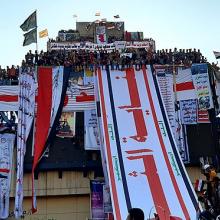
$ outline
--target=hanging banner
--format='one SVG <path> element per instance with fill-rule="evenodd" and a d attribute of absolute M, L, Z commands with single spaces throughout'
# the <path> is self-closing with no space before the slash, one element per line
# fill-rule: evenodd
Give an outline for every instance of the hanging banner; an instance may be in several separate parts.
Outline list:
<path fill-rule="evenodd" d="M 212 108 L 213 108 L 213 103 L 211 90 L 210 85 L 208 72 L 208 68 L 207 64 L 203 63 L 205 64 L 192 64 L 191 70 L 192 70 L 193 83 L 194 83 L 198 100 L 198 106 L 200 110 L 206 110 Z"/>
<path fill-rule="evenodd" d="M 36 121 L 36 125 L 34 137 L 34 156 L 32 170 L 32 211 L 33 213 L 37 211 L 36 197 L 34 183 L 34 174 L 35 170 L 46 147 L 51 143 L 54 138 L 57 124 L 58 124 L 61 114 L 64 102 L 64 100 L 68 83 L 70 68 L 61 66 L 55 67 L 51 67 L 40 66 L 38 69 L 38 95 L 37 99 L 38 103 L 37 106 Z"/>
<path fill-rule="evenodd" d="M 95 109 L 95 105 L 94 88 L 94 84 L 92 83 L 88 84 L 84 84 L 84 71 L 79 71 L 81 72 L 72 72 L 70 76 L 69 83 L 69 85 L 67 89 L 66 99 L 64 105 L 63 112 L 80 111 Z"/>
<path fill-rule="evenodd" d="M 99 94 L 98 85 L 97 73 L 95 70 L 94 83 L 94 89 L 96 104 L 96 111 L 98 119 L 98 126 L 100 141 L 100 147 L 101 159 L 102 165 L 104 176 L 106 188 L 109 188 L 109 177 L 107 169 L 107 163 L 106 156 L 107 156 L 105 151 L 104 142 L 104 136 L 102 128 L 102 122 L 100 108 L 100 98 Z"/>
<path fill-rule="evenodd" d="M 189 159 L 188 148 L 187 142 L 185 140 L 184 129 L 180 121 L 179 113 L 175 109 L 175 100 L 173 88 L 173 84 L 174 80 L 173 73 L 171 68 L 164 67 L 163 65 L 154 65 L 154 67 L 160 91 L 163 101 L 167 114 L 173 134 L 175 140 L 182 160 L 185 163 L 189 163 Z"/>
<path fill-rule="evenodd" d="M 105 182 L 96 180 L 92 180 L 90 181 L 91 197 L 91 211 L 92 219 L 105 219 L 104 207 L 103 198 L 103 187 L 104 183 Z"/>
<path fill-rule="evenodd" d="M 190 162 L 188 146 L 186 131 L 186 126 L 181 123 L 181 114 L 178 105 L 178 110 L 176 112 L 176 126 L 175 139 L 177 148 L 179 152 L 181 158 L 184 163 L 188 163 Z"/>
<path fill-rule="evenodd" d="M 18 102 L 19 106 L 18 115 L 17 138 L 17 164 L 16 181 L 15 204 L 15 217 L 18 218 L 23 214 L 23 182 L 24 158 L 26 151 L 26 144 L 31 128 L 34 119 L 35 103 L 35 97 L 37 88 L 36 73 L 35 69 L 31 69 L 27 68 L 20 72 L 19 77 L 19 98 Z"/>
<path fill-rule="evenodd" d="M 97 26 L 96 29 L 96 36 L 97 36 L 96 38 L 97 44 L 105 44 L 107 43 L 106 32 L 106 27 L 104 26 Z"/>
<path fill-rule="evenodd" d="M 48 48 L 49 51 L 54 50 L 67 50 L 65 51 L 72 50 L 81 50 L 94 51 L 104 49 L 102 50 L 112 51 L 118 48 L 118 49 L 131 48 L 145 48 L 146 50 L 151 49 L 155 50 L 155 42 L 151 39 L 146 39 L 148 40 L 140 41 L 132 41 L 128 42 L 128 41 L 124 43 L 124 41 L 115 41 L 114 43 L 98 44 L 93 43 L 89 42 L 86 42 L 82 44 L 81 42 L 48 42 Z"/>
<path fill-rule="evenodd" d="M 202 110 L 198 109 L 198 121 L 196 122 L 201 123 L 210 123 L 208 111 L 206 110 Z"/>
<path fill-rule="evenodd" d="M 103 201 L 104 209 L 104 213 L 113 213 L 111 199 L 110 191 L 110 187 L 108 185 L 104 184 L 103 187 Z"/>
<path fill-rule="evenodd" d="M 165 67 L 161 65 L 154 65 L 154 67 L 158 82 L 163 101 L 168 117 L 172 130 L 174 137 L 175 135 L 176 129 L 175 110 L 175 100 L 173 88 L 173 75 L 172 70 Z"/>
<path fill-rule="evenodd" d="M 92 109 L 94 110 L 88 110 L 84 111 L 84 123 L 85 123 L 84 127 L 85 131 L 85 150 L 100 150 L 100 139 L 98 125 L 98 121 L 96 111 L 96 109 Z"/>
<path fill-rule="evenodd" d="M 184 124 L 196 124 L 197 122 L 197 113 L 198 109 L 197 100 L 195 99 L 190 99 L 188 100 L 184 100 L 180 101 L 180 107 L 181 119 L 181 123 Z"/>
<path fill-rule="evenodd" d="M 92 109 L 90 110 L 85 110 L 84 113 L 84 136 L 84 142 L 85 150 L 100 150 L 100 138 L 99 134 L 98 121 L 96 109 Z M 89 70 L 85 70 L 84 72 L 84 76 L 83 81 L 84 81 L 84 85 L 92 85 L 94 88 L 94 81 L 93 72 Z"/>
<path fill-rule="evenodd" d="M 9 214 L 9 208 L 10 190 L 11 182 L 12 168 L 13 150 L 14 146 L 15 136 L 14 134 L 4 133 L 6 134 L 0 134 L 0 219 L 7 219 Z"/>
<path fill-rule="evenodd" d="M 215 82 L 216 88 L 215 86 L 216 94 L 219 98 L 220 94 L 220 81 L 216 80 Z"/>
<path fill-rule="evenodd" d="M 57 132 L 56 136 L 64 138 L 71 138 L 75 136 L 75 112 L 63 112 L 60 118 L 59 125 L 57 128 Z"/>
<path fill-rule="evenodd" d="M 195 88 L 193 82 L 191 68 L 179 67 L 177 71 L 176 80 L 176 89 L 177 101 L 192 99 L 196 99 L 197 98 Z"/>
<path fill-rule="evenodd" d="M 84 84 L 84 70 L 80 72 L 71 72 L 68 89 L 67 89 L 63 110 L 61 111 L 65 112 L 76 111 L 82 111 L 86 110 L 95 109 L 94 87 L 94 83 L 88 84 Z M 18 102 L 19 86 L 0 86 L 0 110 L 3 111 L 18 111 L 19 106 Z M 86 70 L 85 72 L 89 73 L 93 73 L 90 71 Z"/>
<path fill-rule="evenodd" d="M 170 219 L 171 216 L 181 219 L 196 219 L 198 204 L 195 193 L 178 152 L 165 111 L 157 82 L 156 77 L 152 72 L 150 66 L 137 72 L 134 68 L 129 68 L 124 71 L 114 71 L 98 69 L 98 81 L 100 96 L 102 121 L 106 156 L 114 215 L 114 219 L 123 220 L 127 218 L 128 210 L 132 207 L 138 207 L 142 209 L 147 217 L 153 218 L 152 206 L 155 209 L 161 219 Z"/>
<path fill-rule="evenodd" d="M 117 50 L 121 50 L 125 49 L 126 45 L 126 41 L 115 41 L 114 43 L 116 51 Z"/>

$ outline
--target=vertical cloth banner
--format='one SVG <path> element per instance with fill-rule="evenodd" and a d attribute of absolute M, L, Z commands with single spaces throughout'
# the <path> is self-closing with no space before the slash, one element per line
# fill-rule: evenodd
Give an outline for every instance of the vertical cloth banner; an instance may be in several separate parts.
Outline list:
<path fill-rule="evenodd" d="M 106 152 L 104 148 L 104 136 L 102 128 L 101 110 L 100 109 L 100 97 L 98 89 L 98 84 L 97 73 L 95 70 L 94 85 L 94 91 L 96 103 L 96 111 L 98 119 L 98 126 L 100 141 L 100 148 L 101 158 L 103 170 L 105 181 L 106 188 L 109 188 L 109 178 L 107 168 Z"/>
<path fill-rule="evenodd" d="M 162 98 L 166 111 L 172 131 L 174 137 L 180 154 L 182 159 L 184 163 L 189 162 L 188 148 L 185 141 L 185 137 L 183 134 L 183 128 L 181 124 L 180 125 L 180 120 L 178 116 L 178 112 L 176 112 L 175 107 L 175 97 L 173 89 L 174 79 L 172 69 L 165 67 L 161 65 L 154 65 L 154 68 L 156 75 L 160 91 Z"/>
<path fill-rule="evenodd" d="M 140 207 L 149 218 L 153 218 L 152 208 L 156 209 L 160 219 L 168 219 L 172 216 L 182 219 L 196 219 L 198 204 L 195 193 L 178 152 L 165 111 L 157 82 L 156 77 L 152 72 L 150 66 L 137 72 L 134 68 L 129 68 L 124 71 L 114 71 L 98 69 L 98 81 L 100 96 L 101 110 L 105 148 L 113 208 L 115 219 L 120 220 L 126 219 L 128 211 L 131 207 Z"/>
<path fill-rule="evenodd" d="M 35 136 L 34 141 L 34 158 L 32 170 L 32 211 L 33 213 L 37 211 L 36 201 L 36 197 L 34 185 L 34 172 L 37 166 L 45 148 L 52 140 L 56 130 L 56 125 L 58 124 L 59 120 L 62 110 L 67 87 L 69 74 L 69 69 L 67 74 L 64 74 L 65 70 L 63 66 L 57 67 L 38 67 L 38 100 L 36 122 Z"/>
<path fill-rule="evenodd" d="M 84 124 L 85 134 L 85 150 L 100 150 L 100 138 L 98 126 L 98 121 L 97 116 L 96 109 L 92 109 L 94 110 L 85 110 L 84 113 L 84 120 L 85 126 Z"/>
<path fill-rule="evenodd" d="M 158 82 L 160 90 L 164 104 L 172 130 L 174 137 L 176 133 L 175 109 L 175 100 L 173 88 L 173 74 L 171 70 L 169 69 L 164 68 L 164 66 L 159 65 L 155 65 L 154 67 Z"/>
<path fill-rule="evenodd" d="M 98 126 L 98 121 L 96 109 L 92 109 L 90 110 L 85 110 L 84 113 L 84 132 L 85 142 L 84 140 L 85 146 L 85 150 L 100 150 L 100 138 Z M 94 87 L 94 79 L 93 72 L 89 70 L 85 70 L 84 73 L 84 79 L 83 77 L 84 86 L 89 86 L 89 85 Z"/>
<path fill-rule="evenodd" d="M 104 207 L 103 196 L 103 190 L 104 182 L 102 181 L 93 180 L 90 182 L 91 194 L 91 209 L 92 219 L 105 219 Z"/>
<path fill-rule="evenodd" d="M 207 64 L 203 63 L 205 64 L 193 64 L 191 68 L 192 73 L 193 83 L 194 83 L 198 101 L 199 110 L 206 110 L 212 108 L 213 108 L 213 103 L 211 89 L 210 85 L 208 72 L 208 68 Z"/>
<path fill-rule="evenodd" d="M 9 206 L 10 190 L 12 165 L 13 151 L 14 146 L 15 136 L 14 134 L 4 133 L 6 134 L 0 134 L 0 219 L 4 219 L 8 218 L 9 212 Z"/>
<path fill-rule="evenodd" d="M 181 123 L 181 115 L 179 107 L 178 106 L 178 110 L 176 112 L 176 128 L 175 137 L 176 145 L 182 160 L 184 163 L 188 163 L 190 162 L 189 153 L 187 138 L 186 130 L 186 126 Z"/>
<path fill-rule="evenodd" d="M 34 118 L 35 102 L 35 95 L 37 87 L 36 78 L 36 73 L 35 69 L 26 68 L 28 69 L 24 69 L 20 72 L 19 79 L 19 92 L 18 101 L 19 105 L 18 114 L 17 139 L 17 166 L 16 181 L 15 204 L 15 208 L 14 212 L 16 218 L 20 218 L 23 213 L 23 182 L 24 158 L 26 150 L 26 142 L 29 135 Z"/>

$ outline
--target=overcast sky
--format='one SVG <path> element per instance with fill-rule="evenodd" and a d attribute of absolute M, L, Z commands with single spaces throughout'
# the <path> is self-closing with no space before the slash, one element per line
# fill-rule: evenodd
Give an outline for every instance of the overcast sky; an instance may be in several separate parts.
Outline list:
<path fill-rule="evenodd" d="M 14 64 L 20 64 L 25 55 L 28 50 L 35 50 L 35 43 L 29 46 L 23 47 L 23 33 L 20 26 L 23 22 L 33 11 L 37 9 L 38 31 L 48 28 L 49 37 L 55 38 L 59 30 L 64 29 L 75 29 L 75 21 L 74 14 L 78 15 L 77 21 L 93 21 L 95 18 L 95 13 L 99 11 L 101 14 L 101 18 L 107 18 L 107 20 L 113 20 L 113 15 L 120 14 L 120 20 L 125 21 L 125 29 L 128 31 L 143 31 L 146 38 L 150 37 L 155 39 L 157 49 L 168 48 L 194 48 L 201 49 L 201 52 L 207 57 L 209 62 L 216 61 L 213 54 L 213 50 L 220 51 L 220 29 L 219 25 L 220 17 L 220 0 L 137 0 L 133 1 L 127 0 L 113 0 L 109 1 L 101 0 L 64 0 L 60 1 L 48 0 L 1 0 L 0 11 L 0 27 L 1 31 L 0 38 L 0 65 L 3 67 Z M 46 50 L 47 37 L 39 40 L 38 50 Z"/>

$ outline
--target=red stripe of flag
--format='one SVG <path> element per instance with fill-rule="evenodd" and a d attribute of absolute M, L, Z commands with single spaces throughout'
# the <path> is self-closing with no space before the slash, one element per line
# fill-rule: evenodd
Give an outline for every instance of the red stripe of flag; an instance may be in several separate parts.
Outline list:
<path fill-rule="evenodd" d="M 193 83 L 194 82 L 186 82 L 182 83 L 176 84 L 176 91 L 190 90 L 195 89 Z"/>
<path fill-rule="evenodd" d="M 9 173 L 11 171 L 8 169 L 4 168 L 0 168 L 0 172 L 5 173 Z"/>
<path fill-rule="evenodd" d="M 79 95 L 81 96 L 76 96 L 76 102 L 82 102 L 91 101 L 95 101 L 95 99 L 94 95 L 88 95 L 84 92 L 83 92 Z"/>
<path fill-rule="evenodd" d="M 38 104 L 37 108 L 36 125 L 34 149 L 34 158 L 32 170 L 32 211 L 33 213 L 37 211 L 35 206 L 34 205 L 34 180 L 33 178 L 35 169 L 44 150 L 44 148 L 48 135 L 50 124 L 51 113 L 52 103 L 52 68 L 44 67 L 39 67 L 38 72 Z"/>
<path fill-rule="evenodd" d="M 18 96 L 16 95 L 0 95 L 0 101 L 9 102 L 17 102 L 18 100 Z"/>

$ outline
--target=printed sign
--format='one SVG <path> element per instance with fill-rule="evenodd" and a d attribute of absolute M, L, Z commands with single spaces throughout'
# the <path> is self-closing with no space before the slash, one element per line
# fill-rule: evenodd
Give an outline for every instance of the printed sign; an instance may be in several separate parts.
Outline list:
<path fill-rule="evenodd" d="M 181 123 L 184 124 L 196 124 L 197 122 L 197 110 L 198 112 L 197 104 L 197 100 L 195 99 L 191 99 L 187 100 L 184 100 L 180 101 L 180 105 L 181 119 Z"/>
<path fill-rule="evenodd" d="M 59 121 L 59 125 L 57 129 L 58 130 L 56 136 L 61 137 L 66 137 L 71 138 L 75 136 L 75 112 L 63 112 Z"/>
<path fill-rule="evenodd" d="M 200 110 L 206 110 L 212 108 L 213 108 L 213 103 L 212 98 L 210 85 L 208 73 L 208 69 L 207 64 L 193 64 L 191 68 L 192 71 L 193 81 L 195 87 L 198 100 L 198 105 Z"/>

